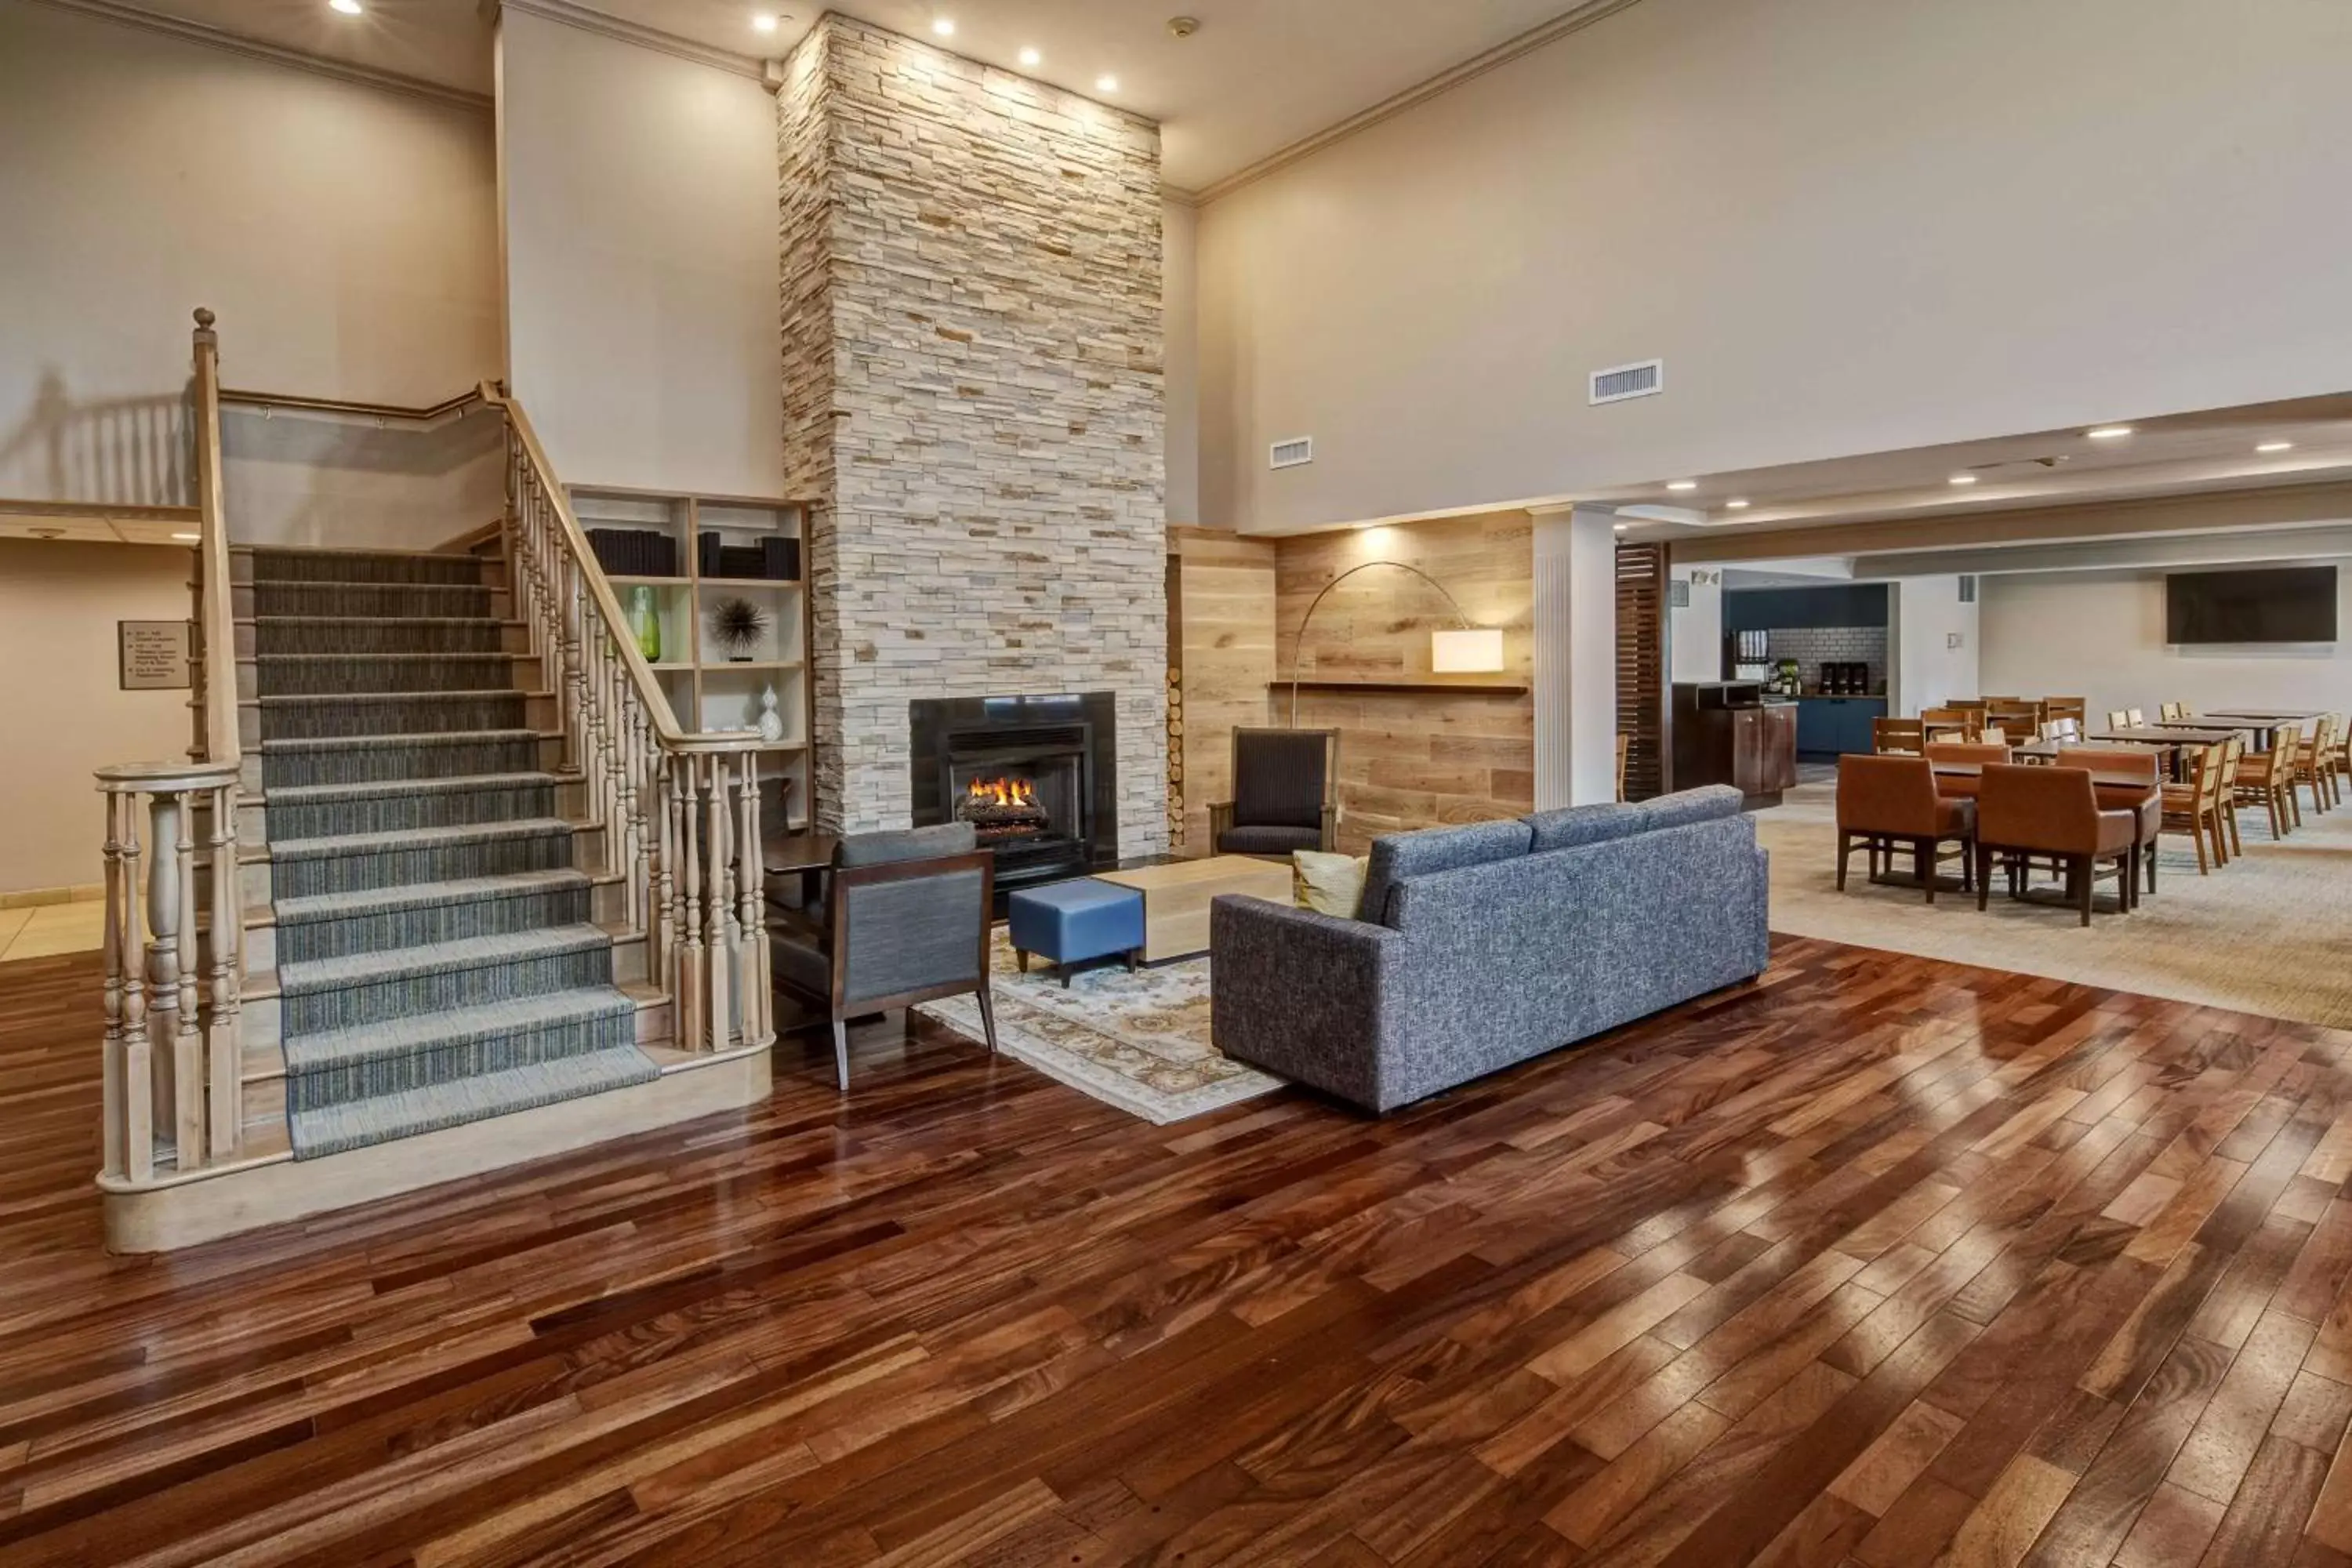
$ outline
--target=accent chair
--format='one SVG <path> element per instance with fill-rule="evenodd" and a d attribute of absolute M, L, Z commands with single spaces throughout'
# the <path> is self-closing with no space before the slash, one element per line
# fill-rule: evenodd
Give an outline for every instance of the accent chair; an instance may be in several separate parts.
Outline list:
<path fill-rule="evenodd" d="M 1991 763 L 1982 769 L 1979 795 L 1974 871 L 1979 910 L 1988 906 L 1990 877 L 1996 859 L 2007 865 L 2011 897 L 2021 896 L 2026 868 L 2035 861 L 2056 861 L 2067 876 L 2067 890 L 2085 927 L 2091 922 L 2096 878 L 2109 871 L 2118 879 L 2121 907 L 2127 911 L 2136 901 L 2139 813 L 2129 809 L 2101 810 L 2089 769 Z"/>
<path fill-rule="evenodd" d="M 826 1012 L 831 1023 L 839 1089 L 848 1091 L 847 1019 L 965 994 L 976 994 L 990 1052 L 997 1050 L 990 986 L 993 853 L 978 847 L 972 825 L 962 823 L 843 837 L 834 856 L 821 930 L 812 932 L 797 922 L 771 920 L 772 978 L 776 984 Z"/>
<path fill-rule="evenodd" d="M 1233 744 L 1234 800 L 1211 805 L 1212 840 L 1216 853 L 1286 858 L 1298 849 L 1333 851 L 1337 843 L 1336 769 L 1338 733 L 1335 730 L 1235 729 Z"/>
<path fill-rule="evenodd" d="M 1882 857 L 1890 861 L 1897 846 L 1907 846 L 1928 903 L 1936 900 L 1937 866 L 1948 843 L 1961 863 L 1963 890 L 1971 887 L 1968 849 L 1974 827 L 1975 806 L 1971 801 L 1938 795 L 1933 763 L 1927 756 L 1854 754 L 1840 758 L 1837 784 L 1838 889 L 1845 889 L 1851 852 L 1858 841 L 1869 847 L 1872 870 L 1876 872 Z"/>

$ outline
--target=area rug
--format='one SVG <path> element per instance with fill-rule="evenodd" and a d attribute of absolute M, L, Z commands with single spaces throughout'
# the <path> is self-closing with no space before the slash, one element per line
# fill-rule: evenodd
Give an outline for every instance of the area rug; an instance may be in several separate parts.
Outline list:
<path fill-rule="evenodd" d="M 2352 965 L 2344 961 L 2352 925 L 2352 805 L 2315 816 L 2305 793 L 2305 826 L 2274 843 L 2260 812 L 2241 812 L 2245 856 L 2202 878 L 2185 837 L 2163 837 L 2158 892 L 2129 916 L 2111 913 L 2111 884 L 2102 885 L 2101 911 L 2086 930 L 2071 911 L 2011 901 L 1998 886 L 1987 911 L 1979 914 L 1974 896 L 1946 891 L 1929 907 L 1916 889 L 1866 883 L 1864 855 L 1855 854 L 1848 892 L 1835 890 L 1834 783 L 1809 782 L 1788 793 L 1781 806 L 1755 815 L 1759 841 L 1770 851 L 1770 925 L 1774 931 L 2022 973 L 2331 1027 L 2352 1027 Z"/>
<path fill-rule="evenodd" d="M 1066 1085 L 1156 1124 L 1169 1124 L 1214 1111 L 1281 1088 L 1282 1080 L 1223 1057 L 1211 1042 L 1210 962 L 1205 956 L 1129 973 L 1122 965 L 1082 971 L 1066 991 L 1043 963 L 1023 975 L 1004 932 L 1000 927 L 993 942 L 993 1004 L 1000 1050 Z M 976 999 L 968 995 L 921 1005 L 919 1011 L 976 1041 L 985 1037 Z"/>

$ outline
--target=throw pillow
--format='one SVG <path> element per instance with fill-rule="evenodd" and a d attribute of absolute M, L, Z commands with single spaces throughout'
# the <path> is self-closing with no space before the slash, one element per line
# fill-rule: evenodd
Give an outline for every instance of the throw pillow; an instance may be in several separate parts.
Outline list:
<path fill-rule="evenodd" d="M 1293 854 L 1295 898 L 1297 906 L 1343 919 L 1357 919 L 1370 858 L 1298 849 Z"/>

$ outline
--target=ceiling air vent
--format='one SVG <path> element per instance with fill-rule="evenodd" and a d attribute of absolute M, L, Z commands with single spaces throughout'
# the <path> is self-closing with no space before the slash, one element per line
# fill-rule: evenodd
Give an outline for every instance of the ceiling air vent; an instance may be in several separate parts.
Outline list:
<path fill-rule="evenodd" d="M 1270 468 L 1279 469 L 1307 465 L 1314 460 L 1313 441 L 1311 437 L 1300 437 L 1276 442 L 1270 447 Z"/>
<path fill-rule="evenodd" d="M 1972 604 L 1978 601 L 1978 578 L 1973 575 L 1963 574 L 1958 579 L 1958 602 L 1964 604 Z"/>
<path fill-rule="evenodd" d="M 1663 391 L 1663 359 L 1654 360 L 1592 372 L 1590 377 L 1590 403 L 1595 405 L 1656 395 Z"/>

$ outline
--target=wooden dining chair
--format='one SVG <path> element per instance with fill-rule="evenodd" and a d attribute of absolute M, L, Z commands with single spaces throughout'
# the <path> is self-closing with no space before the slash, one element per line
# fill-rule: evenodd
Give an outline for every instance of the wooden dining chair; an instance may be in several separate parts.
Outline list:
<path fill-rule="evenodd" d="M 2335 716 L 2323 714 L 2316 721 L 2313 733 L 2298 742 L 2295 766 L 2295 782 L 2311 786 L 2314 815 L 2323 815 L 2341 801 L 2334 768 L 2321 759 L 2338 749 Z"/>
<path fill-rule="evenodd" d="M 2184 702 L 2167 701 L 2159 704 L 2159 721 L 2168 723 L 2179 722 L 2187 718 L 2189 710 Z"/>
<path fill-rule="evenodd" d="M 2248 752 L 2240 758 L 2232 773 L 2231 786 L 2236 805 L 2264 808 L 2274 841 L 2283 838 L 2298 824 L 2299 805 L 2295 791 L 2295 771 L 2298 753 L 2296 734 L 2291 728 L 2281 728 L 2271 751 L 2261 752 Z"/>
<path fill-rule="evenodd" d="M 2242 839 L 2239 826 L 2235 784 L 2239 770 L 2247 751 L 2246 735 L 2233 732 L 2222 745 L 2217 788 L 2222 821 L 2228 829 L 2230 858 L 2234 858 L 2243 855 Z"/>
<path fill-rule="evenodd" d="M 2187 832 L 2195 845 L 2200 876 L 2209 874 L 2212 866 L 2227 866 L 2230 857 L 2222 801 L 2222 785 L 2228 747 L 2219 743 L 2199 748 L 2190 758 L 2189 783 L 2165 785 L 2162 793 L 2163 831 Z"/>
<path fill-rule="evenodd" d="M 2080 722 L 2076 718 L 2053 716 L 2043 724 L 2041 731 L 2041 739 L 2063 742 L 2080 740 L 2082 732 Z"/>
<path fill-rule="evenodd" d="M 2110 731 L 2128 728 L 2131 724 L 2130 715 L 2126 710 L 2107 710 L 2105 718 L 2106 726 Z"/>
<path fill-rule="evenodd" d="M 2145 710 L 2135 708 L 2126 710 L 2126 727 L 2135 729 L 2145 728 L 2147 723 Z"/>
<path fill-rule="evenodd" d="M 1874 752 L 1880 754 L 1919 754 L 1925 742 L 1925 728 L 1922 721 L 1894 718 L 1879 718 L 1873 721 Z"/>
<path fill-rule="evenodd" d="M 1920 718 L 1924 737 L 1929 742 L 1951 740 L 1964 740 L 1975 731 L 1977 721 L 1968 710 L 1957 707 L 1945 706 L 1923 709 Z"/>
<path fill-rule="evenodd" d="M 1988 724 L 1979 728 L 1973 738 L 1974 743 L 1991 746 L 2006 746 L 2011 743 L 2006 731 L 2000 727 Z"/>
<path fill-rule="evenodd" d="M 2011 734 L 2031 737 L 2039 733 L 2044 716 L 2040 703 L 2015 700 L 1989 700 L 1987 703 L 1986 722 L 1989 727 L 1998 727 Z"/>
<path fill-rule="evenodd" d="M 2352 777 L 2352 727 L 2347 727 L 2347 718 L 2342 715 L 2330 715 L 2335 720 L 2333 749 L 2321 760 L 2336 782 L 2340 795 L 2343 784 Z"/>
<path fill-rule="evenodd" d="M 2087 704 L 2085 699 L 2079 697 L 2048 697 L 2042 700 L 2047 721 L 2068 719 L 2074 720 L 2078 725 L 2087 725 Z"/>

